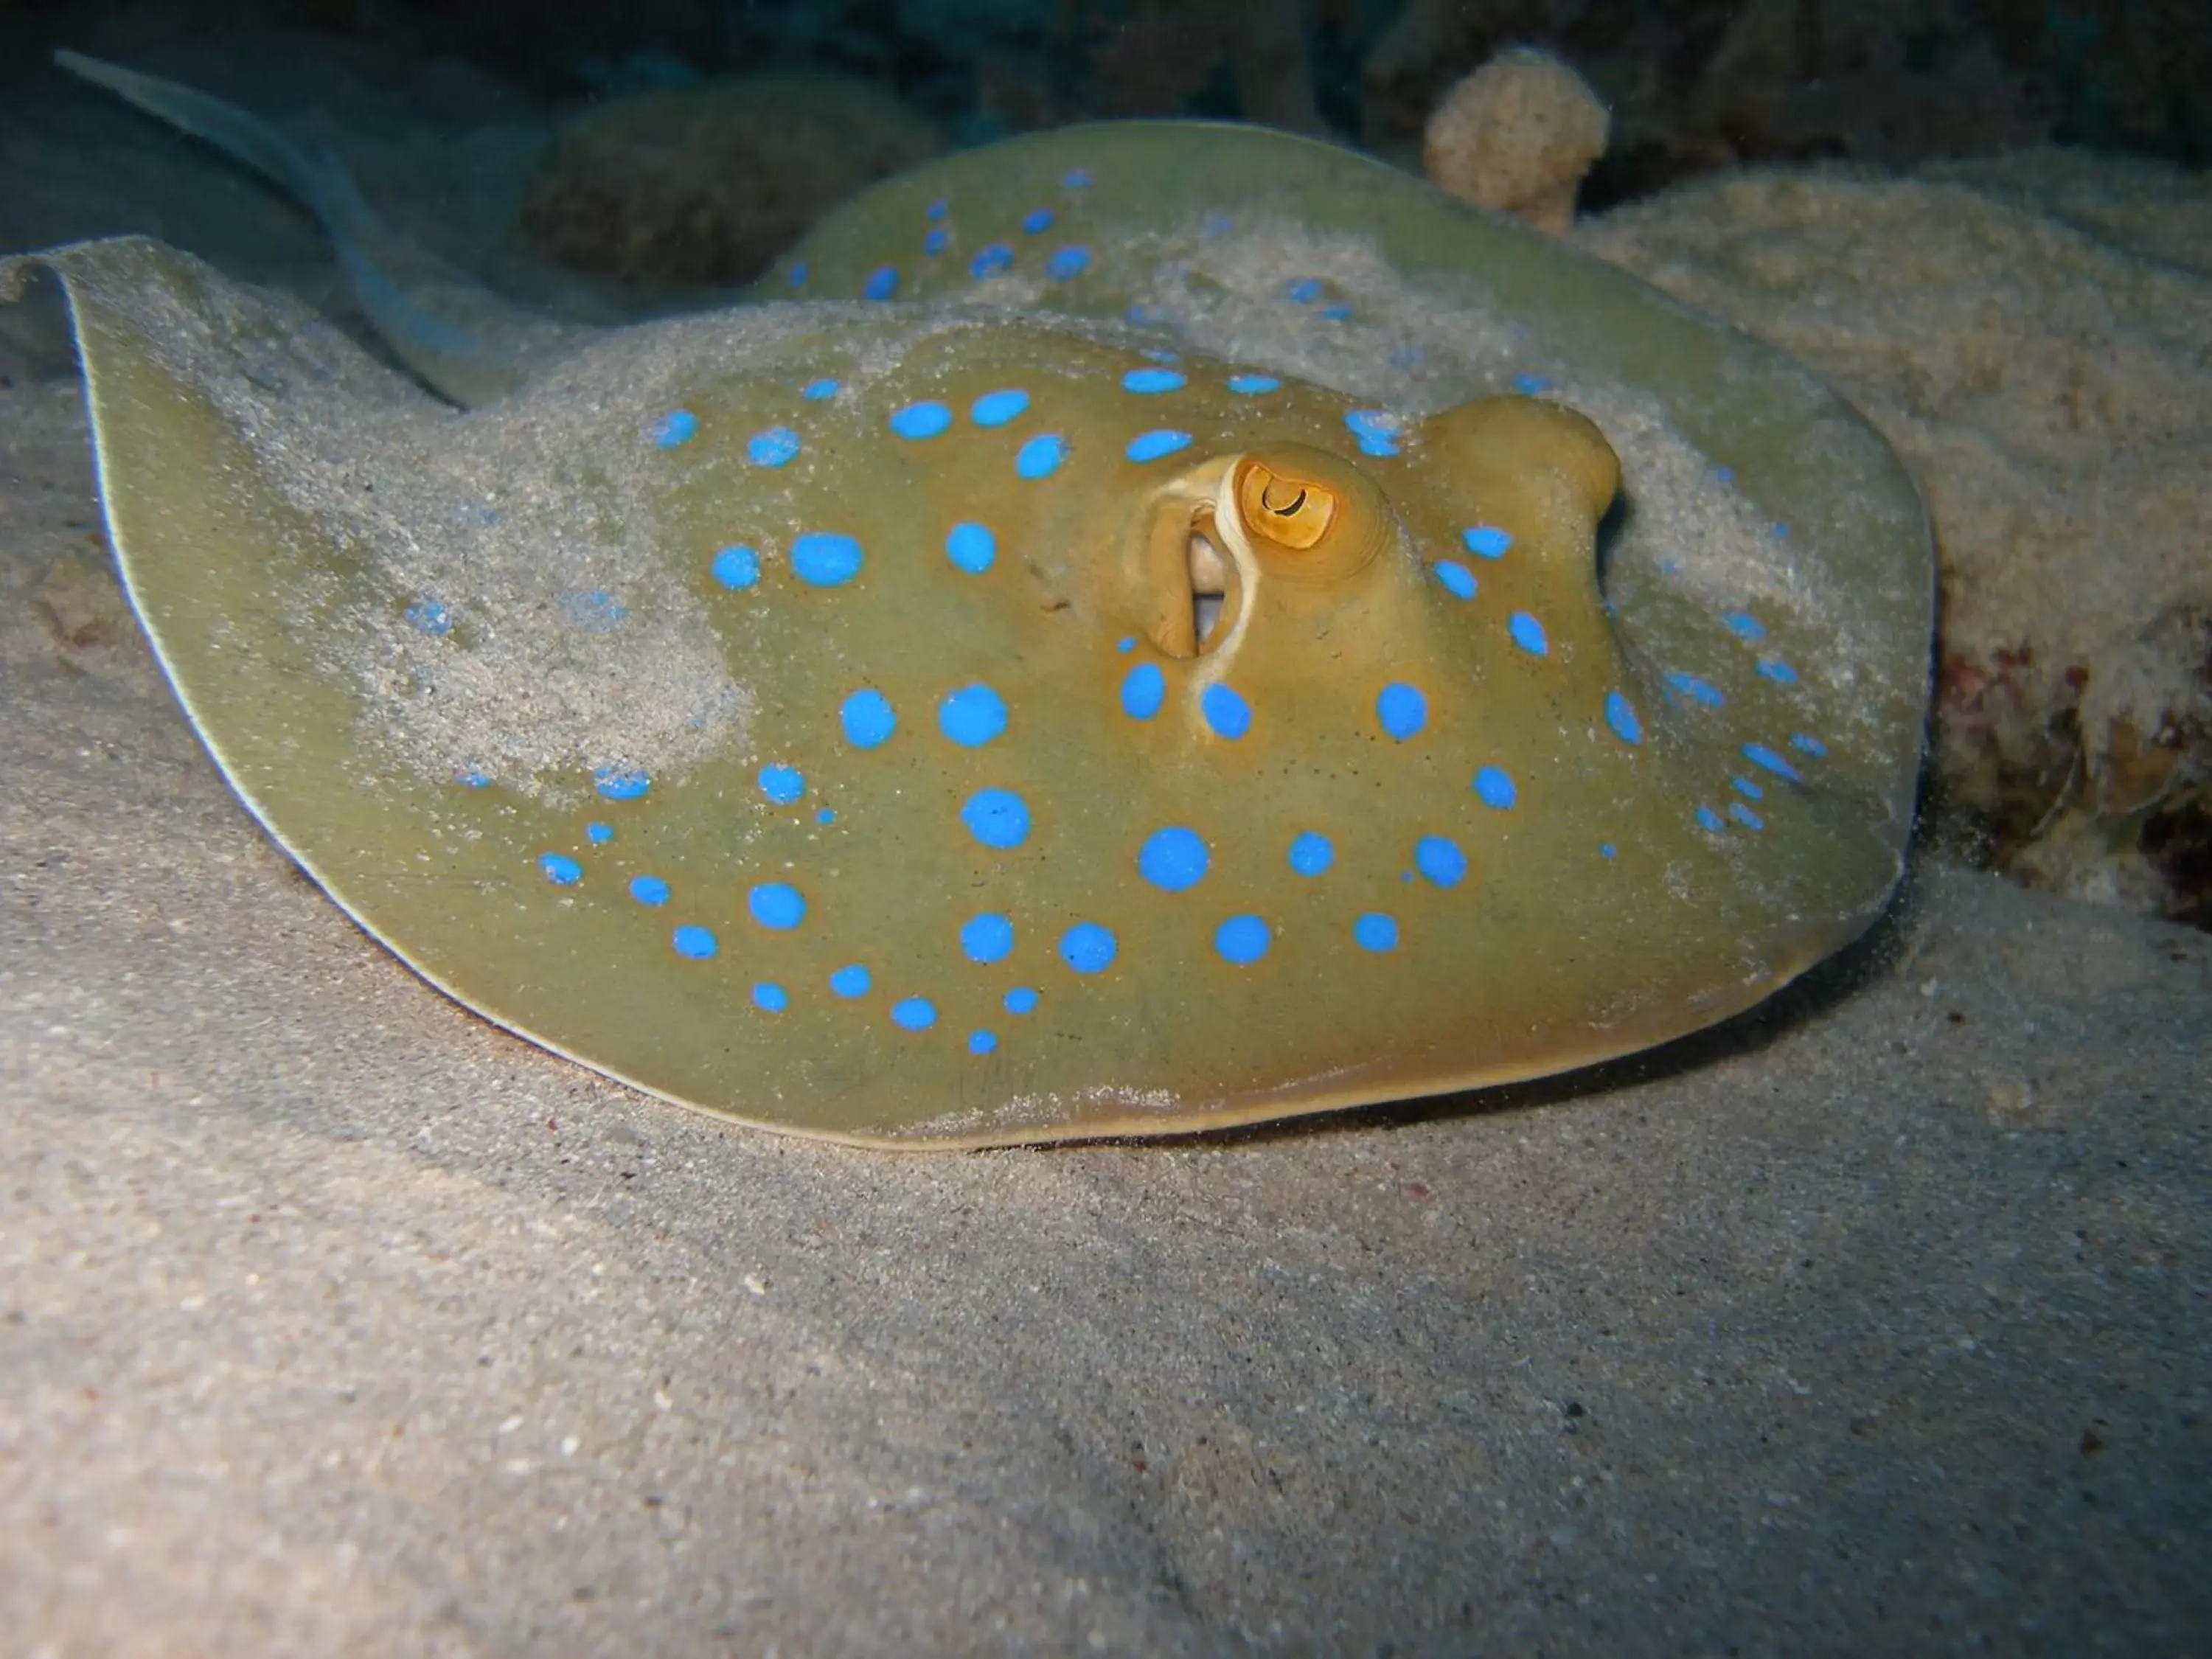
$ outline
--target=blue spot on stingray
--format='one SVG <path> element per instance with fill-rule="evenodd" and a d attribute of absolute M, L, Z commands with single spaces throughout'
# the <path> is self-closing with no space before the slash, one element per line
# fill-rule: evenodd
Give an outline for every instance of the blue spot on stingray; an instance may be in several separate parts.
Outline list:
<path fill-rule="evenodd" d="M 1483 558 L 1494 560 L 1501 558 L 1512 544 L 1513 538 L 1509 532 L 1497 526 L 1478 526 L 1463 528 L 1462 534 L 1462 541 L 1468 552 Z"/>
<path fill-rule="evenodd" d="M 580 881 L 583 872 L 580 864 L 573 858 L 556 853 L 549 852 L 540 855 L 538 862 L 541 872 L 548 880 L 561 885 L 573 884 Z"/>
<path fill-rule="evenodd" d="M 627 617 L 627 610 L 604 588 L 564 592 L 559 600 L 564 621 L 584 632 L 600 634 L 613 631 Z"/>
<path fill-rule="evenodd" d="M 730 545 L 718 550 L 712 562 L 711 571 L 715 580 L 726 589 L 736 591 L 750 589 L 757 584 L 762 571 L 757 550 L 749 546 Z"/>
<path fill-rule="evenodd" d="M 1241 915 L 1225 919 L 1215 931 L 1214 944 L 1217 953 L 1231 964 L 1245 965 L 1256 962 L 1267 954 L 1272 941 L 1272 933 L 1266 921 L 1258 915 Z"/>
<path fill-rule="evenodd" d="M 1548 653 L 1548 642 L 1541 623 L 1532 615 L 1524 611 L 1516 611 L 1511 614 L 1509 623 L 1509 632 L 1515 643 L 1531 655 L 1543 656 Z"/>
<path fill-rule="evenodd" d="M 1111 964 L 1118 953 L 1118 941 L 1109 930 L 1096 923 L 1085 921 L 1067 929 L 1060 941 L 1060 954 L 1069 967 L 1080 974 L 1100 972 Z M 1012 1006 L 1011 995 L 1008 1006 Z"/>
<path fill-rule="evenodd" d="M 890 300 L 896 292 L 899 283 L 899 273 L 895 266 L 884 265 L 876 269 L 866 278 L 862 289 L 864 299 L 873 301 L 883 301 Z"/>
<path fill-rule="evenodd" d="M 1039 1005 L 1041 994 L 1032 988 L 1017 988 L 1007 992 L 1003 1004 L 1009 1012 L 1018 1015 L 1026 1015 L 1034 1012 Z"/>
<path fill-rule="evenodd" d="M 1468 600 L 1474 599 L 1479 586 L 1477 580 L 1469 568 L 1455 561 L 1438 560 L 1433 567 L 1434 574 L 1440 583 L 1458 599 Z"/>
<path fill-rule="evenodd" d="M 979 843 L 995 848 L 1006 849 L 1020 846 L 1027 838 L 1030 829 L 1030 811 L 1023 798 L 1011 791 L 987 787 L 972 796 L 961 810 L 961 818 Z"/>
<path fill-rule="evenodd" d="M 823 377 L 811 381 L 802 388 L 801 396 L 810 401 L 824 401 L 833 398 L 841 388 L 841 383 L 834 378 Z"/>
<path fill-rule="evenodd" d="M 805 787 L 804 775 L 799 769 L 786 764 L 771 763 L 762 767 L 757 775 L 759 787 L 769 800 L 778 805 L 790 805 L 800 799 L 805 794 Z"/>
<path fill-rule="evenodd" d="M 890 429 L 902 438 L 911 441 L 923 441 L 939 435 L 951 425 L 952 413 L 944 403 L 930 400 L 910 404 L 894 411 L 889 418 Z"/>
<path fill-rule="evenodd" d="M 833 809 L 823 807 L 817 810 L 816 816 L 817 823 L 827 825 L 836 823 L 837 814 Z"/>
<path fill-rule="evenodd" d="M 1116 644 L 1116 652 L 1122 654 L 1128 654 L 1135 649 L 1136 641 L 1134 635 L 1127 635 L 1119 640 Z"/>
<path fill-rule="evenodd" d="M 660 449 L 672 449 L 689 441 L 696 435 L 699 423 L 696 416 L 689 410 L 678 409 L 662 415 L 653 428 L 653 441 Z"/>
<path fill-rule="evenodd" d="M 1055 215 L 1050 208 L 1040 207 L 1031 210 L 1022 221 L 1022 228 L 1025 233 L 1032 235 L 1040 234 L 1050 228 L 1054 222 Z"/>
<path fill-rule="evenodd" d="M 1748 641 L 1755 641 L 1764 637 L 1765 629 L 1757 618 L 1747 611 L 1735 611 L 1724 614 L 1723 619 L 1725 625 L 1741 638 Z"/>
<path fill-rule="evenodd" d="M 799 261 L 791 268 L 788 279 L 793 287 L 802 287 L 808 281 L 811 268 L 808 262 Z"/>
<path fill-rule="evenodd" d="M 1164 703 L 1165 687 L 1163 672 L 1155 664 L 1145 663 L 1132 667 L 1122 680 L 1120 695 L 1122 709 L 1131 718 L 1148 721 L 1158 714 Z"/>
<path fill-rule="evenodd" d="M 1400 453 L 1399 442 L 1400 422 L 1388 411 L 1375 410 L 1354 410 L 1345 414 L 1344 422 L 1363 453 L 1372 456 L 1395 456 Z"/>
<path fill-rule="evenodd" d="M 975 916 L 962 927 L 959 937 L 963 950 L 970 960 L 983 965 L 1003 960 L 1012 951 L 1015 943 L 1015 931 L 1012 921 L 1001 914 L 984 913 Z"/>
<path fill-rule="evenodd" d="M 629 884 L 629 891 L 635 901 L 648 906 L 658 907 L 665 904 L 672 895 L 668 881 L 656 876 L 641 874 L 632 878 Z"/>
<path fill-rule="evenodd" d="M 1601 843 L 1600 851 L 1602 857 L 1608 860 L 1615 860 L 1618 855 L 1618 848 L 1613 843 L 1609 842 Z"/>
<path fill-rule="evenodd" d="M 1788 760 L 1777 751 L 1763 744 L 1749 743 L 1743 746 L 1741 752 L 1756 765 L 1792 781 L 1802 781 L 1802 775 Z"/>
<path fill-rule="evenodd" d="M 602 822 L 593 821 L 586 823 L 586 836 L 593 845 L 603 845 L 613 840 L 614 833 L 612 826 Z"/>
<path fill-rule="evenodd" d="M 1381 913 L 1366 913 L 1357 918 L 1353 929 L 1354 940 L 1364 949 L 1372 952 L 1387 952 L 1395 949 L 1399 942 L 1399 925 L 1392 916 Z"/>
<path fill-rule="evenodd" d="M 1694 817 L 1699 825 L 1710 832 L 1717 834 L 1724 830 L 1723 820 L 1708 806 L 1701 805 L 1696 808 Z"/>
<path fill-rule="evenodd" d="M 904 1030 L 917 1032 L 931 1029 L 939 1018 L 936 1008 L 927 998 L 914 997 L 903 1000 L 894 1005 L 890 1012 L 892 1021 Z"/>
<path fill-rule="evenodd" d="M 1217 211 L 1212 211 L 1205 215 L 1201 222 L 1201 231 L 1208 236 L 1224 234 L 1234 228 L 1234 218 L 1230 215 Z"/>
<path fill-rule="evenodd" d="M 940 256 L 949 243 L 949 234 L 942 228 L 934 228 L 928 231 L 923 240 L 923 250 L 927 257 L 933 258 Z"/>
<path fill-rule="evenodd" d="M 1623 694 L 1616 690 L 1608 692 L 1605 703 L 1605 719 L 1614 735 L 1626 744 L 1637 744 L 1641 743 L 1642 731 L 1639 719 L 1633 706 Z"/>
<path fill-rule="evenodd" d="M 472 789 L 483 789 L 489 787 L 491 781 L 490 777 L 477 768 L 468 767 L 459 770 L 454 775 L 453 781 L 460 786 Z"/>
<path fill-rule="evenodd" d="M 971 1033 L 968 1041 L 969 1052 L 977 1055 L 986 1055 L 994 1051 L 999 1047 L 999 1040 L 995 1034 L 988 1030 L 978 1029 Z"/>
<path fill-rule="evenodd" d="M 961 688 L 948 695 L 939 708 L 940 729 L 947 738 L 967 748 L 984 745 L 1003 733 L 1007 725 L 1007 710 L 1002 697 L 989 686 L 978 683 Z"/>
<path fill-rule="evenodd" d="M 1186 376 L 1172 369 L 1152 368 L 1130 370 L 1123 377 L 1121 384 L 1125 391 L 1138 395 L 1156 395 L 1180 390 L 1188 383 Z"/>
<path fill-rule="evenodd" d="M 415 600 L 403 613 L 406 621 L 420 631 L 428 635 L 441 636 L 450 632 L 451 618 L 447 607 L 436 599 L 426 595 Z"/>
<path fill-rule="evenodd" d="M 1131 441 L 1126 450 L 1127 458 L 1133 463 L 1146 463 L 1178 452 L 1188 447 L 1194 441 L 1189 433 L 1170 429 L 1155 429 L 1140 434 Z"/>
<path fill-rule="evenodd" d="M 1735 776 L 1731 780 L 1732 787 L 1740 793 L 1751 799 L 1757 800 L 1764 799 L 1765 792 L 1759 785 L 1747 777 Z"/>
<path fill-rule="evenodd" d="M 865 559 L 861 545 L 854 538 L 842 532 L 814 532 L 801 534 L 792 544 L 789 559 L 793 571 L 803 581 L 816 586 L 840 586 L 858 574 Z"/>
<path fill-rule="evenodd" d="M 852 963 L 836 969 L 830 975 L 830 984 L 834 993 L 841 997 L 850 1000 L 866 996 L 873 983 L 870 971 L 864 964 Z"/>
<path fill-rule="evenodd" d="M 1353 314 L 1352 307 L 1348 303 L 1336 302 L 1323 307 L 1320 313 L 1324 319 L 1333 321 L 1347 321 Z"/>
<path fill-rule="evenodd" d="M 1826 745 L 1818 738 L 1802 732 L 1793 734 L 1790 740 L 1792 745 L 1801 752 L 1815 758 L 1825 757 L 1827 752 Z"/>
<path fill-rule="evenodd" d="M 990 428 L 1004 426 L 1017 418 L 1027 410 L 1031 401 L 1028 391 L 1018 388 L 1000 388 L 979 396 L 971 405 L 970 418 L 977 426 Z"/>
<path fill-rule="evenodd" d="M 1292 302 L 1303 305 L 1310 304 L 1321 297 L 1324 287 L 1320 280 L 1309 277 L 1293 280 L 1285 288 L 1286 295 Z"/>
<path fill-rule="evenodd" d="M 849 695 L 840 707 L 841 725 L 847 739 L 860 748 L 872 749 L 887 741 L 896 729 L 896 715 L 888 700 L 878 691 L 866 687 Z"/>
<path fill-rule="evenodd" d="M 929 221 L 935 222 L 944 218 L 949 208 L 949 199 L 945 198 L 938 198 L 929 204 L 926 210 L 926 216 Z"/>
<path fill-rule="evenodd" d="M 1775 684 L 1790 684 L 1796 683 L 1799 677 L 1792 666 L 1780 658 L 1767 658 L 1760 660 L 1757 665 L 1756 672 L 1762 677 Z"/>
<path fill-rule="evenodd" d="M 1486 765 L 1476 772 L 1473 786 L 1474 792 L 1485 805 L 1495 810 L 1509 810 L 1515 806 L 1517 798 L 1517 790 L 1509 774 L 1496 765 Z"/>
<path fill-rule="evenodd" d="M 1125 311 L 1124 319 L 1132 325 L 1143 325 L 1164 321 L 1167 315 L 1164 308 L 1153 307 L 1139 302 L 1130 305 Z"/>
<path fill-rule="evenodd" d="M 1082 189 L 1089 186 L 1093 182 L 1091 172 L 1085 168 L 1076 168 L 1065 174 L 1061 181 L 1064 186 L 1070 189 Z"/>
<path fill-rule="evenodd" d="M 1171 892 L 1188 890 L 1203 878 L 1209 866 L 1209 851 L 1204 840 L 1194 831 L 1179 825 L 1157 830 L 1142 845 L 1136 861 L 1140 874 L 1155 886 Z"/>
<path fill-rule="evenodd" d="M 1279 378 L 1272 375 L 1255 374 L 1239 374 L 1230 376 L 1226 383 L 1227 389 L 1232 393 L 1243 396 L 1261 395 L 1279 391 L 1282 383 Z"/>
<path fill-rule="evenodd" d="M 1325 872 L 1333 864 L 1334 854 L 1333 844 L 1326 836 L 1309 831 L 1297 835 L 1291 843 L 1288 853 L 1288 862 L 1292 871 L 1302 877 L 1315 878 Z"/>
<path fill-rule="evenodd" d="M 1732 482 L 1735 476 L 1735 468 L 1726 465 L 1720 465 L 1712 469 L 1712 475 L 1717 480 L 1724 483 Z"/>
<path fill-rule="evenodd" d="M 1201 696 L 1201 710 L 1208 724 L 1218 735 L 1231 740 L 1239 739 L 1249 731 L 1252 720 L 1249 706 L 1239 694 L 1225 684 L 1216 684 L 1206 688 Z"/>
<path fill-rule="evenodd" d="M 623 801 L 640 799 L 649 793 L 650 776 L 641 769 L 601 767 L 593 769 L 594 787 L 601 796 L 611 800 Z"/>
<path fill-rule="evenodd" d="M 796 888 L 783 883 L 758 884 L 750 889 L 748 902 L 750 915 L 762 927 L 777 931 L 789 931 L 800 926 L 806 910 L 805 897 Z"/>
<path fill-rule="evenodd" d="M 1697 676 L 1681 672 L 1673 672 L 1667 676 L 1668 683 L 1704 708 L 1715 708 L 1723 706 L 1726 700 L 1723 692 L 1709 682 Z"/>
<path fill-rule="evenodd" d="M 1731 802 L 1729 806 L 1729 817 L 1746 828 L 1754 830 L 1763 830 L 1764 822 L 1758 815 L 1739 802 Z"/>
<path fill-rule="evenodd" d="M 1464 878 L 1468 868 L 1468 861 L 1464 853 L 1455 842 L 1443 836 L 1427 836 L 1417 842 L 1415 863 L 1421 874 L 1435 884 L 1447 888 L 1454 886 Z"/>
<path fill-rule="evenodd" d="M 1387 684 L 1379 695 L 1376 704 L 1378 719 L 1386 734 L 1402 743 L 1417 735 L 1425 726 L 1428 710 L 1424 695 L 1417 687 L 1401 682 Z"/>
<path fill-rule="evenodd" d="M 781 986 L 773 983 L 760 983 L 752 989 L 752 1000 L 755 1006 L 764 1012 L 774 1013 L 784 1012 L 789 1006 L 789 996 Z"/>
<path fill-rule="evenodd" d="M 989 278 L 1004 273 L 1012 268 L 1014 257 L 1012 248 L 1007 244 L 994 242 L 980 250 L 971 260 L 969 268 L 972 276 L 978 279 Z"/>
<path fill-rule="evenodd" d="M 1088 269 L 1091 262 L 1091 254 L 1087 247 L 1079 245 L 1062 247 L 1048 257 L 1044 268 L 1048 277 L 1055 281 L 1069 281 L 1080 275 Z"/>
<path fill-rule="evenodd" d="M 692 960 L 706 960 L 713 958 L 718 952 L 719 944 L 715 934 L 707 927 L 693 924 L 687 924 L 676 927 L 672 934 L 672 945 L 679 955 Z"/>
<path fill-rule="evenodd" d="M 780 427 L 763 430 L 748 440 L 746 451 L 749 460 L 756 465 L 770 468 L 782 467 L 801 453 L 802 441 L 799 434 L 791 428 Z"/>
<path fill-rule="evenodd" d="M 1066 458 L 1068 447 L 1066 438 L 1061 434 L 1043 434 L 1028 440 L 1017 453 L 1016 463 L 1017 475 L 1025 480 L 1041 480 L 1056 471 Z"/>
<path fill-rule="evenodd" d="M 1513 374 L 1510 383 L 1515 392 L 1525 396 L 1534 396 L 1548 389 L 1551 383 L 1546 377 L 1525 372 Z"/>
<path fill-rule="evenodd" d="M 995 538 L 988 527 L 981 524 L 964 521 L 955 525 L 946 536 L 945 549 L 947 556 L 957 568 L 972 574 L 980 574 L 988 570 L 995 559 L 996 550 Z"/>

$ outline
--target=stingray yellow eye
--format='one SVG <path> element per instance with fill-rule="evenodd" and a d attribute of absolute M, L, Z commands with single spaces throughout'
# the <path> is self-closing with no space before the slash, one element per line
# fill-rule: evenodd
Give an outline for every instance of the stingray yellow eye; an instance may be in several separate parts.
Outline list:
<path fill-rule="evenodd" d="M 1352 465 L 1339 458 L 1299 446 L 1284 446 L 1261 455 L 1248 456 L 1237 464 L 1231 493 L 1237 522 L 1252 551 L 1267 574 L 1296 582 L 1331 583 L 1353 574 L 1370 562 L 1386 540 L 1391 515 L 1379 489 Z"/>

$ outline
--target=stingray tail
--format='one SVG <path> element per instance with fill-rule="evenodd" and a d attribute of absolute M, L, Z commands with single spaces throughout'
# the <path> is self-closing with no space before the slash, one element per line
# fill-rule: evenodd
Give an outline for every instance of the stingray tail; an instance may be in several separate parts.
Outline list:
<path fill-rule="evenodd" d="M 334 156 L 304 149 L 258 118 L 224 100 L 177 83 L 64 49 L 55 52 L 56 63 L 254 170 L 307 207 L 325 229 L 357 301 L 392 350 L 436 392 L 463 405 L 476 405 L 507 393 L 549 362 L 583 344 L 595 331 L 557 324 L 499 300 L 395 231 L 371 208 Z"/>

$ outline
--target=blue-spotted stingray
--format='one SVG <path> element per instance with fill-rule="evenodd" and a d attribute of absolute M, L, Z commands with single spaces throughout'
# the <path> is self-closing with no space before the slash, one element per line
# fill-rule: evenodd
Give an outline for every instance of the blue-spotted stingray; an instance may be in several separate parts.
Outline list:
<path fill-rule="evenodd" d="M 1569 247 L 1346 149 L 1255 128 L 1152 122 L 1068 128 L 955 155 L 884 183 L 829 217 L 742 303 L 702 315 L 599 331 L 535 319 L 410 247 L 336 170 L 234 106 L 127 70 L 70 57 L 71 67 L 271 177 L 318 214 L 401 374 L 303 311 L 145 238 L 106 240 L 0 264 L 0 289 L 56 271 L 74 309 L 108 532 L 131 599 L 198 736 L 266 831 L 369 933 L 459 1002 L 536 1043 L 648 1091 L 754 1125 L 857 1143 L 947 1146 L 1189 1131 L 1553 1073 L 1660 1042 L 1745 1009 L 1867 927 L 1902 872 L 1926 711 L 1934 581 L 1925 515 L 1901 465 L 1862 419 L 1796 363 Z"/>

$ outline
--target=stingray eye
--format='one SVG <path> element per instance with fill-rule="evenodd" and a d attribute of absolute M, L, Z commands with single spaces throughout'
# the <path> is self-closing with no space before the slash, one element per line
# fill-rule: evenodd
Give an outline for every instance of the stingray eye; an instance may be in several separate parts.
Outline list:
<path fill-rule="evenodd" d="M 1239 462 L 1233 483 L 1236 518 L 1255 556 L 1270 574 L 1299 583 L 1323 583 L 1343 580 L 1368 564 L 1383 543 L 1391 515 L 1375 483 L 1345 461 L 1300 446 L 1285 446 Z"/>

